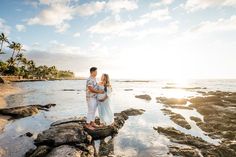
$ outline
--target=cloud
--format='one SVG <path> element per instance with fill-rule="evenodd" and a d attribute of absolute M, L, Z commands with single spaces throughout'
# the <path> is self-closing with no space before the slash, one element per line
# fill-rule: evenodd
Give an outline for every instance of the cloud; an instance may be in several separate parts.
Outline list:
<path fill-rule="evenodd" d="M 39 4 L 39 2 L 32 0 L 24 0 L 24 2 L 25 4 L 33 6 L 35 8 L 37 8 Z"/>
<path fill-rule="evenodd" d="M 112 12 L 119 13 L 122 9 L 125 10 L 133 10 L 137 8 L 138 8 L 136 1 L 132 0 L 111 0 L 107 2 L 103 1 L 90 2 L 79 5 L 77 0 L 50 0 L 52 1 L 44 0 L 40 0 L 38 4 L 39 5 L 46 5 L 47 7 L 41 11 L 38 15 L 27 20 L 27 24 L 30 25 L 36 25 L 53 26 L 56 28 L 56 32 L 63 32 L 67 30 L 70 26 L 68 23 L 68 21 L 72 20 L 74 17 L 79 15 L 82 16 L 90 16 L 100 12 L 107 9 L 107 10 L 111 10 Z M 31 2 L 30 0 L 28 3 Z"/>
<path fill-rule="evenodd" d="M 126 31 L 140 26 L 142 26 L 150 21 L 156 19 L 160 21 L 171 19 L 168 8 L 164 9 L 161 9 L 155 10 L 140 16 L 140 17 L 135 20 L 129 20 L 125 21 L 120 18 L 120 16 L 114 16 L 108 17 L 100 21 L 96 24 L 90 27 L 88 30 L 90 33 L 103 34 L 113 34 L 123 36 L 126 34 L 127 35 L 130 33 Z"/>
<path fill-rule="evenodd" d="M 127 10 L 129 11 L 134 10 L 138 8 L 138 5 L 136 0 L 111 0 L 106 4 L 106 8 L 110 10 L 114 13 L 118 13 L 122 10 Z"/>
<path fill-rule="evenodd" d="M 185 5 L 185 9 L 187 9 L 189 11 L 194 11 L 204 9 L 211 7 L 220 7 L 224 6 L 231 7 L 236 7 L 236 1 L 234 0 L 187 0 L 186 4 Z"/>
<path fill-rule="evenodd" d="M 0 32 L 2 32 L 6 34 L 10 34 L 10 30 L 11 30 L 10 26 L 7 25 L 5 20 L 1 18 L 0 19 Z"/>
<path fill-rule="evenodd" d="M 65 32 L 69 27 L 70 29 L 70 25 L 67 23 L 61 23 L 60 25 L 56 25 L 56 32 L 63 33 L 61 32 Z"/>
<path fill-rule="evenodd" d="M 17 31 L 22 32 L 26 31 L 26 27 L 24 25 L 18 24 L 16 26 Z"/>
<path fill-rule="evenodd" d="M 92 26 L 87 30 L 91 33 L 104 34 L 110 34 L 108 33 L 117 34 L 122 33 L 124 31 L 135 27 L 138 26 L 144 25 L 147 21 L 146 19 L 142 19 L 131 21 L 125 21 L 121 20 L 119 16 L 111 16 L 113 17 L 108 17 L 98 22 L 98 23 L 93 26 Z"/>
<path fill-rule="evenodd" d="M 99 1 L 95 1 L 97 2 L 92 2 L 83 4 L 78 6 L 78 7 L 75 8 L 75 12 L 79 14 L 81 16 L 90 16 L 102 11 L 105 8 L 106 2 L 102 1 L 101 2 Z"/>
<path fill-rule="evenodd" d="M 72 54 L 78 54 L 82 55 L 83 54 L 80 47 L 76 46 L 69 46 L 62 43 L 59 43 L 55 40 L 54 40 L 50 42 L 50 46 L 46 48 L 47 51 L 53 53 L 57 53 Z"/>
<path fill-rule="evenodd" d="M 164 6 L 167 6 L 173 3 L 175 1 L 173 0 L 162 0 L 159 2 L 151 3 L 150 6 L 152 8 L 156 8 Z"/>
<path fill-rule="evenodd" d="M 156 19 L 160 21 L 171 19 L 171 17 L 170 17 L 168 8 L 163 9 L 155 10 L 149 13 L 145 14 L 140 17 L 144 18 L 151 19 Z"/>
<path fill-rule="evenodd" d="M 73 35 L 75 37 L 80 37 L 80 33 L 78 32 Z"/>
<path fill-rule="evenodd" d="M 209 32 L 226 31 L 236 31 L 236 16 L 231 16 L 230 18 L 226 19 L 220 19 L 216 21 L 212 22 L 211 21 L 207 21 L 203 22 L 197 26 L 191 29 L 191 32 L 203 32 L 201 33 Z"/>
<path fill-rule="evenodd" d="M 170 37 L 169 36 L 174 34 L 178 32 L 179 28 L 178 23 L 179 22 L 175 21 L 170 23 L 166 25 L 164 26 L 166 27 L 160 27 L 160 26 L 158 27 L 150 28 L 137 31 L 131 32 L 130 31 L 129 35 L 135 37 L 137 39 L 141 39 L 150 35 L 154 35 L 159 37 L 160 38 L 164 36 L 166 37 Z"/>
<path fill-rule="evenodd" d="M 29 24 L 27 25 L 31 25 L 38 24 L 48 26 L 55 26 L 57 32 L 62 32 L 69 28 L 69 24 L 65 23 L 67 21 L 72 19 L 73 18 L 72 13 L 72 11 L 70 7 L 65 5 L 63 5 L 59 3 L 53 5 L 52 6 L 51 4 L 49 8 L 45 9 L 39 13 L 40 14 L 34 17 L 29 19 L 27 23 Z"/>

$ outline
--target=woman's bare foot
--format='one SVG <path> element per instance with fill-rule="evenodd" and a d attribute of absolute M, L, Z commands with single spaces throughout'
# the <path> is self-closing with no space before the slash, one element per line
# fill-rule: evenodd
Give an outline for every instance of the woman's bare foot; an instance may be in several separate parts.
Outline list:
<path fill-rule="evenodd" d="M 102 127 L 106 126 L 106 124 L 102 123 L 101 122 L 99 126 Z"/>
<path fill-rule="evenodd" d="M 88 124 L 85 124 L 85 126 L 87 129 L 94 130 L 95 129 L 92 125 Z"/>
<path fill-rule="evenodd" d="M 91 122 L 90 124 L 91 126 L 97 128 L 95 127 L 99 127 L 100 126 L 95 123 L 95 122 Z"/>

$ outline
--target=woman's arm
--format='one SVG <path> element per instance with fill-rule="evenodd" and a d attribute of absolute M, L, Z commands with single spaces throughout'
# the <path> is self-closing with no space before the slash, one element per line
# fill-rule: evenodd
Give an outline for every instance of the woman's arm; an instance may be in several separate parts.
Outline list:
<path fill-rule="evenodd" d="M 103 102 L 104 101 L 111 96 L 112 89 L 113 88 L 109 87 L 108 86 L 106 94 L 104 98 L 97 101 Z"/>
<path fill-rule="evenodd" d="M 107 93 L 103 99 L 99 99 L 98 101 L 102 102 L 106 100 L 108 98 Z"/>

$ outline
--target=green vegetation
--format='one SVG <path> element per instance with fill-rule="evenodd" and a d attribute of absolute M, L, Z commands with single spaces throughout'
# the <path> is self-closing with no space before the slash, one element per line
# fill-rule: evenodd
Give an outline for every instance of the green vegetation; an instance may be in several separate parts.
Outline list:
<path fill-rule="evenodd" d="M 33 60 L 29 60 L 25 57 L 23 53 L 25 50 L 23 49 L 23 45 L 20 43 L 14 42 L 10 42 L 4 33 L 1 33 L 0 36 L 0 75 L 7 76 L 21 76 L 26 79 L 65 79 L 74 78 L 74 73 L 70 71 L 65 71 L 59 70 L 54 66 L 49 67 L 45 65 L 36 66 L 35 62 Z M 5 61 L 2 60 L 2 55 L 3 55 L 7 54 L 3 50 L 4 46 L 12 51 L 11 53 L 11 57 Z"/>

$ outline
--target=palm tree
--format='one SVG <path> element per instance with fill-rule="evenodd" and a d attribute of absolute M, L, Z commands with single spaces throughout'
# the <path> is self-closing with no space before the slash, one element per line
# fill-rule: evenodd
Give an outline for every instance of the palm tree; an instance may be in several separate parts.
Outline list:
<path fill-rule="evenodd" d="M 17 43 L 17 54 L 15 56 L 14 61 L 19 60 L 17 61 L 21 60 L 17 58 L 22 57 L 23 57 L 23 54 L 19 52 L 25 51 L 26 50 L 22 48 L 24 47 L 19 43 Z M 19 65 L 19 62 L 18 63 Z"/>
<path fill-rule="evenodd" d="M 27 66 L 28 61 L 24 56 L 21 60 L 22 64 L 25 66 Z"/>
<path fill-rule="evenodd" d="M 9 42 L 7 38 L 7 35 L 6 37 L 4 33 L 1 33 L 0 36 L 1 47 L 0 48 L 0 54 L 4 54 L 4 52 L 2 52 L 4 42 L 10 43 Z"/>
<path fill-rule="evenodd" d="M 21 61 L 22 63 L 23 57 L 24 59 L 23 53 L 18 53 L 20 54 L 17 54 L 16 58 L 14 59 L 18 61 L 17 66 L 18 67 L 20 63 Z"/>
<path fill-rule="evenodd" d="M 14 65 L 15 63 L 14 55 L 17 50 L 18 52 L 20 45 L 20 43 L 17 43 L 12 41 L 12 43 L 8 46 L 11 50 L 12 48 L 12 55 L 9 60 L 8 58 L 8 62 L 7 60 L 8 64 L 9 65 Z"/>
<path fill-rule="evenodd" d="M 21 51 L 25 51 L 25 49 L 23 49 L 23 45 L 19 43 L 17 43 L 17 52 L 16 57 Z"/>
<path fill-rule="evenodd" d="M 8 47 L 13 50 L 12 55 L 13 60 L 14 59 L 14 55 L 17 50 L 18 52 L 19 46 L 20 44 L 12 41 L 12 42 Z"/>
<path fill-rule="evenodd" d="M 31 76 L 34 75 L 36 67 L 35 62 L 33 60 L 29 60 L 27 63 L 28 71 Z"/>

